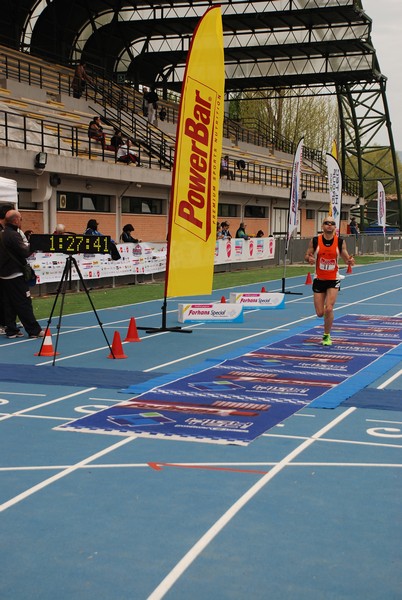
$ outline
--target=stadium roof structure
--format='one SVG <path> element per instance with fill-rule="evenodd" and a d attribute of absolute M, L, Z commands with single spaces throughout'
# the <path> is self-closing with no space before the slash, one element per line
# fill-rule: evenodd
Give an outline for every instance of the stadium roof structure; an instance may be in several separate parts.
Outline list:
<path fill-rule="evenodd" d="M 374 179 L 380 175 L 385 190 L 395 187 L 399 203 L 399 224 L 402 224 L 401 198 L 395 149 L 386 95 L 386 76 L 382 74 L 371 38 L 372 21 L 364 11 L 363 0 L 221 0 L 225 48 L 226 96 L 240 98 L 247 92 L 270 96 L 285 89 L 292 95 L 336 95 L 339 107 L 341 168 L 359 182 L 359 196 L 369 199 L 375 192 Z M 0 43 L 59 63 L 72 65 L 83 59 L 98 72 L 117 81 L 125 81 L 135 86 L 154 85 L 165 95 L 170 91 L 180 92 L 187 54 L 195 27 L 206 10 L 215 3 L 207 0 L 5 0 L 0 25 Z M 390 143 L 380 147 L 375 141 L 377 134 L 385 128 Z"/>

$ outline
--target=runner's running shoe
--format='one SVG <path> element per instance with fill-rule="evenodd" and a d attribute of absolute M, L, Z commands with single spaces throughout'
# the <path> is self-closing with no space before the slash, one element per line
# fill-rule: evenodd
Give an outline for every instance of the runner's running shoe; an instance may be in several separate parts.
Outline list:
<path fill-rule="evenodd" d="M 332 342 L 330 334 L 324 334 L 322 340 L 322 345 L 327 346 L 331 346 L 332 344 Z"/>
<path fill-rule="evenodd" d="M 19 331 L 14 333 L 8 334 L 6 334 L 6 336 L 8 339 L 12 339 L 24 337 L 24 333 L 21 331 Z"/>

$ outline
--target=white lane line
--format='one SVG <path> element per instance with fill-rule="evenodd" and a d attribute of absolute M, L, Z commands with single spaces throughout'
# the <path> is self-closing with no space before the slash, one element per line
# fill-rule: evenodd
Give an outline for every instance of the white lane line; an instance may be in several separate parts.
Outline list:
<path fill-rule="evenodd" d="M 150 372 L 161 369 L 176 363 L 205 354 L 209 352 L 223 348 L 249 340 L 271 332 L 278 331 L 317 317 L 313 314 L 299 319 L 295 321 L 288 322 L 282 325 L 259 332 L 216 346 L 200 351 L 196 353 L 179 358 L 144 370 L 144 372 Z M 371 296 L 361 300 L 354 301 L 339 307 L 335 307 L 334 312 L 352 306 L 366 302 L 366 301 L 386 295 L 402 289 L 401 287 L 395 289 Z M 291 302 L 296 302 L 296 300 Z"/>
<path fill-rule="evenodd" d="M 78 353 L 77 354 L 67 355 L 63 357 L 56 358 L 54 362 L 59 362 L 73 358 L 87 355 L 91 354 L 105 350 L 110 352 L 109 346 L 102 346 Z M 161 335 L 165 335 L 169 332 L 158 332 L 160 333 L 155 333 L 148 337 L 142 338 L 142 342 L 147 339 L 151 339 L 151 337 L 156 337 Z M 37 363 L 34 365 L 39 367 L 44 365 L 53 364 L 53 356 L 51 360 L 40 363 Z M 198 324 L 193 324 L 183 327 L 183 329 L 193 328 L 198 327 L 202 325 L 202 323 L 196 323 Z M 122 341 L 122 345 L 126 344 L 130 344 L 130 342 Z"/>
<path fill-rule="evenodd" d="M 16 412 L 10 413 L 4 416 L 0 417 L 0 422 L 10 418 L 23 415 L 31 411 L 60 402 L 64 400 L 72 398 L 77 396 L 97 389 L 96 387 L 91 387 L 67 395 L 62 397 L 57 398 L 43 403 L 34 405 Z"/>
<path fill-rule="evenodd" d="M 371 423 L 380 423 L 391 424 L 395 424 L 402 425 L 402 421 L 393 420 L 375 419 L 366 419 L 366 422 Z"/>
<path fill-rule="evenodd" d="M 137 438 L 133 437 L 128 437 L 102 450 L 71 466 L 49 478 L 30 488 L 0 505 L 0 513 L 15 505 L 48 486 L 53 483 L 69 475 L 75 471 L 89 464 L 93 461 L 113 451 Z"/>
<path fill-rule="evenodd" d="M 27 414 L 21 415 L 13 413 L 0 412 L 0 416 L 4 416 L 29 419 L 39 419 L 50 420 L 68 422 L 72 420 L 72 418 L 71 417 L 67 418 L 51 416 L 39 415 L 33 415 Z"/>
<path fill-rule="evenodd" d="M 378 468 L 402 468 L 402 463 L 394 463 L 338 462 L 305 462 L 301 461 L 289 463 L 288 468 L 312 467 L 316 468 L 323 467 L 327 468 L 331 467 Z M 174 467 L 191 468 L 195 467 L 200 468 L 204 468 L 213 467 L 220 468 L 224 471 L 225 468 L 234 470 L 239 469 L 245 469 L 243 474 L 247 475 L 247 471 L 244 467 L 273 467 L 277 465 L 277 462 L 273 462 L 209 463 L 174 463 Z M 24 472 L 64 470 L 71 467 L 71 465 L 43 465 L 40 466 L 0 467 L 0 472 Z M 149 463 L 99 463 L 91 465 L 91 470 L 114 469 L 149 469 Z M 83 465 L 76 468 L 79 469 L 87 469 L 89 465 Z M 250 469 L 250 474 L 254 474 L 252 469 Z"/>
<path fill-rule="evenodd" d="M 147 600 L 160 600 L 172 587 L 185 571 L 209 544 L 236 515 L 256 494 L 292 461 L 318 439 L 356 410 L 356 408 L 351 407 L 337 417 L 304 442 L 285 457 L 234 503 L 213 525 L 183 557 L 161 582 L 149 596 Z"/>
<path fill-rule="evenodd" d="M 402 375 L 402 369 L 401 369 L 393 375 L 387 380 L 385 381 L 376 388 L 378 389 L 383 389 L 388 385 L 397 379 Z"/>
<path fill-rule="evenodd" d="M 225 344 L 201 351 L 201 352 L 178 359 L 172 362 L 165 363 L 147 370 L 145 372 L 156 370 L 206 353 L 212 350 L 218 349 L 238 343 L 279 329 L 283 330 L 291 325 L 310 319 L 317 317 L 313 314 L 298 321 L 287 323 L 272 329 L 262 330 L 252 335 L 241 338 Z M 60 362 L 78 357 L 109 350 L 109 346 L 102 346 L 78 353 L 57 358 L 36 364 L 35 366 L 41 366 Z M 359 304 L 384 295 L 389 294 L 402 289 L 401 287 L 357 301 L 337 306 L 334 311 L 340 310 L 353 305 Z M 100 325 L 92 325 L 87 327 L 84 326 L 79 329 L 59 333 L 61 335 L 98 328 Z M 116 324 L 125 322 L 129 319 L 124 319 L 102 324 L 104 328 Z M 193 323 L 182 328 L 185 329 L 205 326 L 205 323 Z M 142 341 L 158 336 L 167 334 L 168 332 L 155 333 L 143 338 Z M 288 301 L 288 304 L 296 302 L 305 301 L 305 297 Z M 379 281 L 395 278 L 395 275 L 390 275 L 376 280 Z M 367 284 L 363 283 L 359 283 L 354 285 L 348 286 L 348 288 L 359 287 Z M 147 318 L 155 315 L 143 315 L 137 318 L 140 319 Z M 167 311 L 169 313 L 175 313 L 176 309 Z M 294 287 L 303 287 L 304 284 Z M 128 343 L 123 341 L 122 344 Z M 382 273 L 384 269 L 380 269 Z"/>
<path fill-rule="evenodd" d="M 46 397 L 46 394 L 33 393 L 29 392 L 30 393 L 24 392 L 12 392 L 4 391 L 0 390 L 0 394 L 3 396 L 8 395 L 20 396 L 39 397 Z M 24 383 L 21 384 L 24 385 Z"/>
<path fill-rule="evenodd" d="M 398 449 L 402 448 L 402 444 L 371 442 L 360 441 L 343 439 L 342 440 L 336 439 L 327 438 L 319 441 L 323 443 L 336 444 L 345 444 L 361 446 L 380 447 L 393 448 Z"/>

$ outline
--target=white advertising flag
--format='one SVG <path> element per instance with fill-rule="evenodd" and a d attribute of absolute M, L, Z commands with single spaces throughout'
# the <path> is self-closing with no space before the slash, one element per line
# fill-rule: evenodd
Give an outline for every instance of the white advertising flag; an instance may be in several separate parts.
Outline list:
<path fill-rule="evenodd" d="M 301 138 L 297 147 L 294 159 L 292 173 L 292 178 L 289 209 L 289 216 L 286 246 L 286 254 L 288 249 L 290 239 L 294 231 L 297 230 L 298 212 L 299 196 L 300 190 L 301 170 L 302 164 L 303 144 L 304 138 Z"/>
<path fill-rule="evenodd" d="M 385 191 L 382 184 L 379 180 L 377 183 L 378 192 L 377 205 L 377 219 L 379 227 L 382 227 L 384 236 L 385 235 L 386 225 L 386 210 Z"/>
<path fill-rule="evenodd" d="M 326 157 L 327 162 L 328 182 L 329 194 L 330 198 L 328 214 L 333 218 L 336 224 L 336 231 L 339 232 L 340 226 L 340 219 L 342 196 L 342 175 L 339 163 L 333 155 L 327 152 Z"/>

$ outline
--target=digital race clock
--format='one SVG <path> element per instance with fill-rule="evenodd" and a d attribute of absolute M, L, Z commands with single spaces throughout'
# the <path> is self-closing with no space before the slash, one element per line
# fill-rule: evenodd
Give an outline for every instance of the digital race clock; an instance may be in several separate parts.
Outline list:
<path fill-rule="evenodd" d="M 38 252 L 76 254 L 80 253 L 93 254 L 107 254 L 111 252 L 111 240 L 110 236 L 100 235 L 77 235 L 73 234 L 57 235 L 53 234 L 47 235 L 32 234 L 29 241 L 31 252 Z"/>

